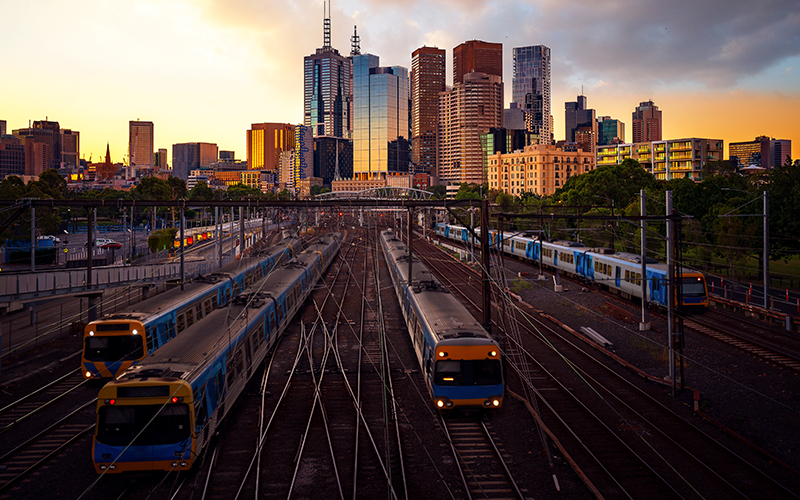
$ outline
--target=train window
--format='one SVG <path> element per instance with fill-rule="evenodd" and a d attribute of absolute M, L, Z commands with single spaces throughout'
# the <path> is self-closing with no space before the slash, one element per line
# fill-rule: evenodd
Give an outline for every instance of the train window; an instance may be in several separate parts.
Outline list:
<path fill-rule="evenodd" d="M 158 405 L 124 406 L 103 406 L 99 411 L 97 438 L 98 442 L 114 446 L 126 446 L 135 438 L 134 445 L 149 445 L 178 443 L 188 438 L 191 434 L 188 404 L 174 404 L 165 406 L 160 404 Z"/>
<path fill-rule="evenodd" d="M 198 303 L 196 306 L 196 316 L 198 320 L 202 318 L 203 316 L 203 314 L 202 305 Z"/>
<path fill-rule="evenodd" d="M 627 282 L 630 282 L 630 272 L 629 270 L 625 270 L 625 276 L 624 280 Z"/>
<path fill-rule="evenodd" d="M 133 360 L 140 359 L 143 355 L 143 341 L 142 336 L 126 335 L 118 335 L 120 336 L 92 337 L 86 337 L 84 353 L 85 359 L 89 361 L 114 361 Z"/>
<path fill-rule="evenodd" d="M 183 314 L 182 314 L 177 317 L 177 329 L 178 333 L 182 332 L 186 327 L 185 323 L 185 319 Z"/>
<path fill-rule="evenodd" d="M 439 385 L 451 386 L 462 385 L 462 380 L 461 361 L 445 360 L 435 362 L 434 384 Z"/>
<path fill-rule="evenodd" d="M 204 303 L 205 315 L 210 314 L 212 311 L 212 303 L 211 299 L 207 299 Z"/>
<path fill-rule="evenodd" d="M 190 309 L 185 312 L 186 320 L 187 327 L 192 326 L 194 322 L 194 315 L 193 311 Z"/>

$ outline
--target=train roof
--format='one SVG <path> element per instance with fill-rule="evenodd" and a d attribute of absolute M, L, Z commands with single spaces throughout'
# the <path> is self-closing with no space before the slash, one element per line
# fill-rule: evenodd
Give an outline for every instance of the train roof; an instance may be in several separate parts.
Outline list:
<path fill-rule="evenodd" d="M 155 378 L 176 378 L 191 379 L 191 375 L 201 373 L 207 364 L 216 359 L 219 354 L 237 341 L 239 335 L 246 327 L 248 323 L 256 318 L 259 311 L 270 303 L 269 298 L 284 292 L 288 284 L 298 279 L 310 263 L 319 256 L 311 249 L 307 249 L 298 256 L 255 283 L 227 306 L 213 311 L 187 328 L 173 339 L 118 377 L 117 381 L 127 381 L 142 378 L 142 374 Z M 247 299 L 252 297 L 257 299 L 248 304 Z M 323 248 L 328 245 L 319 245 Z"/>
<path fill-rule="evenodd" d="M 431 273 L 427 266 L 415 257 L 412 264 L 412 271 L 413 275 L 412 284 L 413 298 L 418 308 L 425 316 L 425 321 L 432 332 L 437 336 L 437 340 L 475 338 L 475 345 L 491 341 L 491 337 L 474 317 L 457 298 L 450 294 L 448 289 Z M 382 235 L 386 243 L 390 259 L 396 263 L 401 279 L 408 280 L 407 246 L 398 239 L 393 231 L 387 229 Z"/>

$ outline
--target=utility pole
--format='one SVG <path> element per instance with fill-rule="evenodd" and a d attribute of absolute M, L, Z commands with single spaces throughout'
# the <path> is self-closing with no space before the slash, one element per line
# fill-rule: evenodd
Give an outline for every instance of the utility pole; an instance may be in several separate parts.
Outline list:
<path fill-rule="evenodd" d="M 640 223 L 641 229 L 641 253 L 640 257 L 641 261 L 641 272 L 642 276 L 641 285 L 641 291 L 642 299 L 641 303 L 642 313 L 641 321 L 639 325 L 639 331 L 650 331 L 650 325 L 647 320 L 646 279 L 646 223 L 644 219 L 641 219 Z M 646 216 L 646 193 L 645 189 L 640 189 L 640 214 L 642 217 Z"/>
<path fill-rule="evenodd" d="M 769 309 L 769 291 L 770 285 L 769 262 L 769 191 L 763 191 L 763 255 L 764 299 L 764 309 Z"/>
<path fill-rule="evenodd" d="M 491 288 L 489 270 L 490 272 L 489 245 L 489 217 L 488 215 L 489 203 L 487 199 L 483 199 L 481 209 L 481 241 L 482 263 L 482 284 L 483 306 L 483 327 L 491 334 Z"/>
<path fill-rule="evenodd" d="M 667 220 L 667 263 L 669 284 L 667 301 L 668 307 L 667 323 L 668 335 L 669 371 L 669 376 L 672 386 L 672 396 L 675 397 L 675 363 L 674 340 L 674 320 L 675 298 L 676 287 L 675 278 L 674 247 L 674 223 L 669 217 Z M 666 216 L 672 215 L 672 191 L 666 191 Z"/>

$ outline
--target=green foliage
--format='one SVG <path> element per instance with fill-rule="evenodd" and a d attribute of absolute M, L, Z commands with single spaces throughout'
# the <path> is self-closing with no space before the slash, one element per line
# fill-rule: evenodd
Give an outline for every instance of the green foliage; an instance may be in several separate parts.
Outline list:
<path fill-rule="evenodd" d="M 158 251 L 171 248 L 172 244 L 178 233 L 178 228 L 168 228 L 161 230 L 157 230 L 150 233 L 147 240 L 148 247 L 153 254 Z"/>
<path fill-rule="evenodd" d="M 488 187 L 486 184 L 481 185 L 473 183 L 468 184 L 466 183 L 462 183 L 455 197 L 456 200 L 465 200 L 472 199 L 479 200 L 483 198 L 483 195 L 489 192 Z"/>
<path fill-rule="evenodd" d="M 227 187 L 227 199 L 232 200 L 260 199 L 262 194 L 260 190 L 255 188 L 250 187 L 242 183 Z"/>
<path fill-rule="evenodd" d="M 190 200 L 209 201 L 214 199 L 214 191 L 209 187 L 205 181 L 199 181 L 188 193 L 187 198 Z"/>
<path fill-rule="evenodd" d="M 798 244 L 798 234 L 800 234 L 800 163 L 794 163 L 788 157 L 784 165 L 777 167 L 770 172 L 767 188 L 769 192 L 769 222 L 771 238 L 770 245 L 773 259 L 785 259 L 789 256 L 800 252 L 800 244 Z"/>
<path fill-rule="evenodd" d="M 442 185 L 433 185 L 428 188 L 429 192 L 433 193 L 434 199 L 445 199 L 446 195 L 446 186 Z"/>
<path fill-rule="evenodd" d="M 331 189 L 322 186 L 314 185 L 316 186 L 311 186 L 311 188 L 310 192 L 312 196 L 317 196 L 317 195 L 326 193 L 331 192 Z"/>

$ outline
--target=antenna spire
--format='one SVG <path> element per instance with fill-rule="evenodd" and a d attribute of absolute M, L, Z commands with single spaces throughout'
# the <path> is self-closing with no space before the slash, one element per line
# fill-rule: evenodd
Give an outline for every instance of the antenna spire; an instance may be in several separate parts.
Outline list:
<path fill-rule="evenodd" d="M 324 15 L 324 39 L 323 50 L 332 50 L 331 41 L 331 31 L 330 8 L 330 3 L 325 1 L 323 5 Z M 327 4 L 327 10 L 325 9 Z"/>
<path fill-rule="evenodd" d="M 351 37 L 351 56 L 359 55 L 361 54 L 360 47 L 360 38 L 357 32 L 357 26 L 354 26 L 354 33 Z"/>

